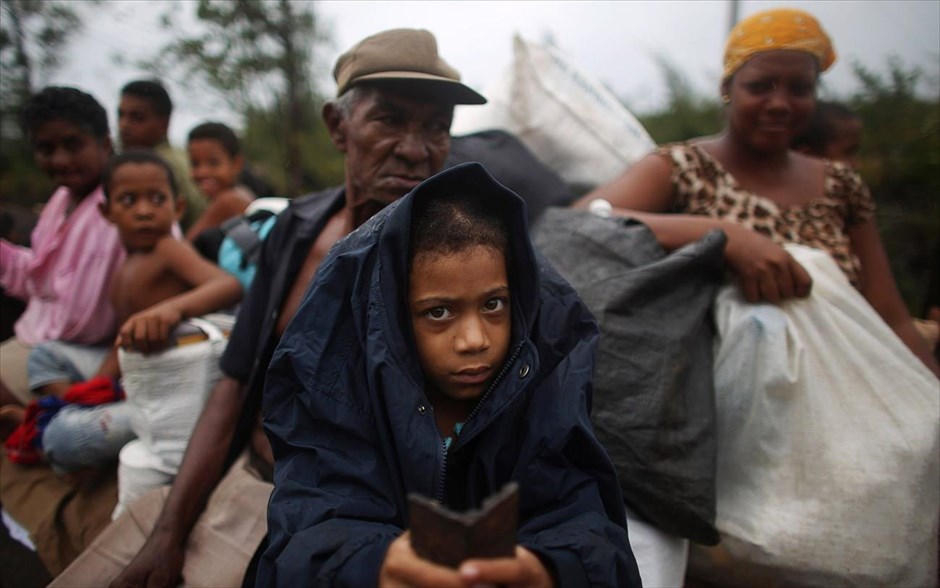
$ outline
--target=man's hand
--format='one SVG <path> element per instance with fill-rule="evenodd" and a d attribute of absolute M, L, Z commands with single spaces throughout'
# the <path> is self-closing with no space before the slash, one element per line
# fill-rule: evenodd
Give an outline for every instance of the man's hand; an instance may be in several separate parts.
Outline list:
<path fill-rule="evenodd" d="M 141 550 L 122 573 L 112 581 L 108 588 L 128 588 L 135 587 L 158 588 L 173 588 L 179 585 L 184 559 L 184 547 L 181 542 L 163 538 L 155 531 L 144 545 Z"/>
<path fill-rule="evenodd" d="M 411 546 L 409 533 L 406 533 L 391 543 L 380 571 L 379 587 L 398 587 L 405 586 L 423 588 L 464 588 L 481 585 L 496 585 L 540 588 L 553 586 L 552 578 L 540 560 L 531 552 L 520 546 L 516 546 L 516 555 L 512 558 L 480 559 L 467 560 L 456 570 L 435 564 L 419 557 Z"/>
<path fill-rule="evenodd" d="M 144 353 L 150 353 L 162 350 L 167 346 L 171 331 L 183 318 L 181 313 L 173 305 L 159 304 L 133 315 L 125 321 L 119 331 L 116 344 L 126 350 L 132 350 Z"/>
<path fill-rule="evenodd" d="M 751 303 L 762 302 L 779 303 L 795 297 L 802 298 L 809 295 L 812 285 L 812 279 L 806 270 L 782 247 L 768 238 L 745 227 L 740 227 L 740 230 L 728 231 L 728 242 L 726 248 L 726 258 L 739 283 L 744 299 Z"/>

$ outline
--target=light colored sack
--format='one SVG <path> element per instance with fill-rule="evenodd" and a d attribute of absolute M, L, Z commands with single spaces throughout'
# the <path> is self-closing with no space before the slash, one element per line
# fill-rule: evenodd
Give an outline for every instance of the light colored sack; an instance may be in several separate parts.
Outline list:
<path fill-rule="evenodd" d="M 489 103 L 481 106 L 458 107 L 452 129 L 454 136 L 492 129 L 503 129 L 514 134 L 547 166 L 557 172 L 574 191 L 583 192 L 614 178 L 655 147 L 653 140 L 639 122 L 605 86 L 554 48 L 529 42 L 516 35 L 514 39 L 514 59 L 509 69 L 484 92 Z"/>
<path fill-rule="evenodd" d="M 199 328 L 208 338 L 203 341 L 174 347 L 160 353 L 147 355 L 120 350 L 119 357 L 122 373 L 122 381 L 128 403 L 132 408 L 131 419 L 132 427 L 141 442 L 174 472 L 179 466 L 193 428 L 201 412 L 208 394 L 220 376 L 219 360 L 228 342 L 221 330 L 212 322 L 201 319 L 189 319 L 189 323 Z"/>
<path fill-rule="evenodd" d="M 811 297 L 779 305 L 746 303 L 735 286 L 724 289 L 717 298 L 715 314 L 719 335 L 715 358 L 718 425 L 717 522 L 723 543 L 716 548 L 693 547 L 690 563 L 693 577 L 716 580 L 723 585 L 806 586 L 933 586 L 937 578 L 937 536 L 940 504 L 940 383 L 903 344 L 825 253 L 795 245 L 786 248 L 814 279 Z"/>

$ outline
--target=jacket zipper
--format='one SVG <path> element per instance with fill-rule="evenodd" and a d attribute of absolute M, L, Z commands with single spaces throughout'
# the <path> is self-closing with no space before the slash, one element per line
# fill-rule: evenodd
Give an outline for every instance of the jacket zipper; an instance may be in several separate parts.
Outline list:
<path fill-rule="evenodd" d="M 505 363 L 503 368 L 484 393 L 475 407 L 463 422 L 464 429 L 467 425 L 479 411 L 484 402 L 505 376 L 520 354 L 526 342 L 522 341 L 515 349 L 509 360 Z M 444 485 L 446 476 L 448 451 L 446 445 L 446 441 L 438 432 L 441 443 L 442 453 L 442 461 L 435 498 L 439 503 L 443 504 Z M 454 447 L 459 440 L 455 437 L 450 447 Z"/>

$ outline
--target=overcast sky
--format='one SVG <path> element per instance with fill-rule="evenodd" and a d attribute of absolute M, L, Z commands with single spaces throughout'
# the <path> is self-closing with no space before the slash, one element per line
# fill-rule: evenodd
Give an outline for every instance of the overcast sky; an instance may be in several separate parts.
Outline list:
<path fill-rule="evenodd" d="M 519 34 L 528 41 L 541 42 L 549 38 L 571 61 L 621 96 L 637 115 L 655 108 L 665 97 L 658 57 L 673 63 L 699 92 L 716 94 L 725 37 L 728 31 L 732 1 L 556 1 L 380 2 L 326 0 L 315 3 L 321 25 L 333 39 L 331 45 L 320 49 L 317 70 L 321 90 L 328 93 L 336 90 L 330 75 L 336 56 L 363 37 L 392 27 L 426 28 L 436 35 L 442 56 L 462 73 L 465 82 L 483 93 L 512 62 L 512 35 Z M 839 59 L 823 78 L 825 95 L 844 98 L 857 88 L 851 65 L 858 62 L 877 72 L 886 72 L 889 55 L 899 56 L 906 66 L 918 66 L 926 72 L 922 91 L 936 95 L 940 82 L 940 3 L 936 0 L 895 1 L 849 0 L 798 2 L 743 0 L 738 3 L 739 18 L 770 7 L 785 6 L 802 8 L 814 14 L 833 38 Z M 157 25 L 164 1 L 117 0 L 86 11 L 85 29 L 72 39 L 63 65 L 48 82 L 78 86 L 99 98 L 114 119 L 119 89 L 126 81 L 146 74 L 132 66 L 115 63 L 118 54 L 127 65 L 152 55 L 167 38 Z M 188 94 L 179 80 L 166 80 L 177 106 L 171 126 L 171 141 L 181 145 L 189 128 L 210 118 L 236 124 L 238 119 L 207 93 Z M 180 1 L 175 8 L 183 15 L 192 15 L 196 2 Z"/>

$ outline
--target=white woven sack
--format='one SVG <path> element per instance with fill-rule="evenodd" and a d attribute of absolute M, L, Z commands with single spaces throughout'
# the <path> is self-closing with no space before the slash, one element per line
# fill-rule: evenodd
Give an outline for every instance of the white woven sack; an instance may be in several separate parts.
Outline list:
<path fill-rule="evenodd" d="M 208 335 L 207 341 L 172 348 L 157 354 L 148 355 L 120 350 L 119 357 L 122 373 L 122 382 L 128 403 L 132 408 L 131 424 L 140 441 L 168 467 L 174 472 L 178 469 L 190 436 L 209 392 L 220 376 L 219 361 L 227 342 L 221 331 L 209 321 L 189 318 L 190 322 Z"/>
<path fill-rule="evenodd" d="M 734 286 L 719 293 L 715 313 L 719 336 L 716 348 L 716 388 L 718 416 L 717 526 L 722 535 L 722 549 L 731 555 L 733 570 L 780 585 L 843 586 L 932 586 L 937 579 L 937 529 L 940 499 L 940 383 L 902 343 L 825 253 L 799 246 L 787 247 L 814 279 L 811 297 L 779 305 L 745 303 Z"/>
<path fill-rule="evenodd" d="M 581 192 L 613 179 L 636 161 L 654 149 L 655 143 L 639 122 L 605 86 L 554 48 L 527 42 L 517 35 L 514 39 L 514 60 L 510 67 L 485 93 L 488 103 L 482 106 L 457 108 L 451 133 L 458 135 L 496 128 L 504 129 L 516 135 L 541 161 L 560 175 L 568 185 Z"/>
<path fill-rule="evenodd" d="M 172 483 L 178 470 L 167 466 L 160 457 L 153 453 L 141 440 L 137 439 L 126 444 L 119 453 L 118 476 L 118 502 L 112 514 L 112 520 L 116 519 L 138 498 L 150 490 Z"/>

